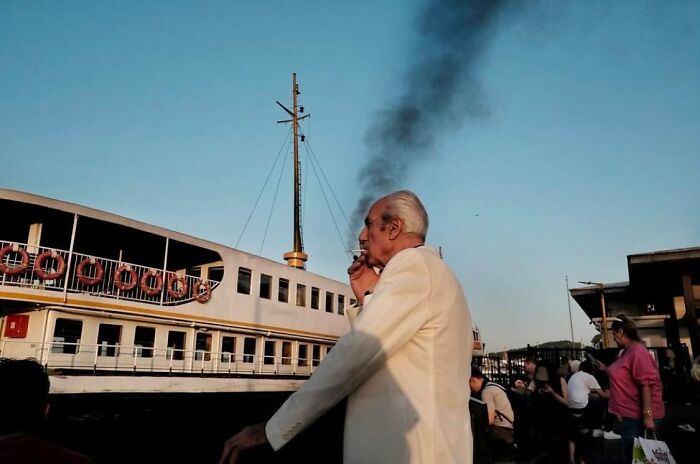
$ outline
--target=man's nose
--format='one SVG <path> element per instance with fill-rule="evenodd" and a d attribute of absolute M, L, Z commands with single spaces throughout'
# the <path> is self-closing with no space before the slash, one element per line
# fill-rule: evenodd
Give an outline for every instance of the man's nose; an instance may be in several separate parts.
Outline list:
<path fill-rule="evenodd" d="M 360 244 L 367 241 L 368 239 L 368 234 L 367 229 L 368 228 L 364 227 L 358 237 Z"/>

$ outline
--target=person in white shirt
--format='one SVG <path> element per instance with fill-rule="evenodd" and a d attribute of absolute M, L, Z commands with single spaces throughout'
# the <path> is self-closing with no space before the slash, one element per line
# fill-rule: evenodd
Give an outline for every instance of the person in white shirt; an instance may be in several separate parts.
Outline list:
<path fill-rule="evenodd" d="M 586 360 L 580 364 L 578 372 L 574 373 L 570 378 L 567 384 L 568 394 L 568 407 L 572 417 L 572 424 L 571 433 L 569 439 L 569 464 L 576 463 L 576 441 L 580 434 L 579 431 L 580 425 L 594 413 L 593 408 L 588 408 L 591 395 L 595 395 L 601 398 L 608 398 L 608 392 L 602 389 L 596 378 L 591 374 L 592 368 L 590 361 Z M 602 421 L 602 409 L 597 413 L 601 416 L 593 419 L 594 425 L 598 427 Z"/>
<path fill-rule="evenodd" d="M 347 401 L 344 435 L 343 460 L 345 464 L 401 463 L 406 464 L 472 464 L 472 436 L 468 410 L 470 366 L 473 344 L 470 312 L 460 283 L 435 249 L 424 245 L 429 218 L 416 194 L 408 191 L 398 191 L 378 200 L 370 209 L 359 237 L 361 254 L 348 269 L 351 286 L 361 308 L 354 320 L 352 329 L 340 339 L 310 378 L 293 394 L 267 422 L 247 427 L 225 442 L 220 464 L 234 464 L 242 450 L 266 444 L 277 450 L 345 397 Z"/>

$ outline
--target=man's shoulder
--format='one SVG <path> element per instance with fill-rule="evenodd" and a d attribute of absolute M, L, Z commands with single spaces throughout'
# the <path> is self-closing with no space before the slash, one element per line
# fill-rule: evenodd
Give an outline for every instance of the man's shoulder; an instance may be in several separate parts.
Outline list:
<path fill-rule="evenodd" d="M 500 385 L 493 382 L 489 382 L 484 388 L 482 394 L 486 394 L 491 396 L 502 395 L 500 394 L 505 395 L 507 396 L 505 387 L 503 387 Z"/>

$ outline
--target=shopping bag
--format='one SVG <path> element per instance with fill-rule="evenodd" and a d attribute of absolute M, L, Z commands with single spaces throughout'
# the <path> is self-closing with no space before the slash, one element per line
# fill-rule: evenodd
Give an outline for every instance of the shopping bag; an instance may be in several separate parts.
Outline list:
<path fill-rule="evenodd" d="M 640 437 L 634 437 L 634 443 L 632 464 L 674 464 L 676 463 L 668 447 L 665 442 L 659 440 Z"/>

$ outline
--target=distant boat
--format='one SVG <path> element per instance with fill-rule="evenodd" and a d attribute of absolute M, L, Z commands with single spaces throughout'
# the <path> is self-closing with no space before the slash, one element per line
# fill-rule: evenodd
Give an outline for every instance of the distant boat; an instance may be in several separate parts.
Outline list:
<path fill-rule="evenodd" d="M 294 250 L 284 255 L 288 265 L 152 225 L 78 205 L 21 192 L 0 188 L 0 357 L 35 358 L 49 371 L 53 393 L 130 392 L 218 392 L 293 391 L 310 376 L 340 336 L 350 329 L 343 308 L 356 303 L 349 285 L 304 270 L 307 257 L 303 250 L 296 187 Z M 298 161 L 297 84 L 294 76 L 291 116 L 295 141 L 295 157 Z M 298 165 L 295 161 L 295 187 L 299 186 Z"/>
<path fill-rule="evenodd" d="M 477 325 L 473 321 L 472 323 L 473 348 L 473 356 L 484 356 L 485 352 L 485 344 L 481 338 L 481 333 Z"/>

